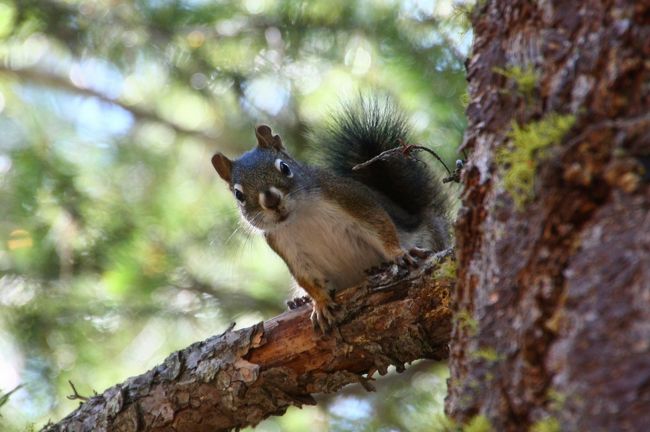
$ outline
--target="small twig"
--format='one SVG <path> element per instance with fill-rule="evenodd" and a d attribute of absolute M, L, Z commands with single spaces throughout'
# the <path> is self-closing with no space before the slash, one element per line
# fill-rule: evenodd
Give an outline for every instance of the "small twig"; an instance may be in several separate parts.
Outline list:
<path fill-rule="evenodd" d="M 23 387 L 23 384 L 19 384 L 13 389 L 4 394 L 0 394 L 0 407 L 1 407 L 8 402 L 12 394 L 13 394 Z M 0 417 L 2 417 L 1 414 Z"/>
<path fill-rule="evenodd" d="M 70 400 L 79 400 L 86 401 L 90 398 L 80 395 L 72 382 L 73 381 L 68 380 L 68 382 L 73 390 L 73 394 L 71 395 L 65 396 Z"/>
<path fill-rule="evenodd" d="M 421 276 L 419 271 L 414 272 L 410 272 L 406 277 L 393 277 L 387 282 L 381 283 L 374 285 L 370 288 L 372 292 L 376 292 L 388 290 L 401 283 L 405 280 L 414 280 Z M 453 257 L 455 254 L 455 249 L 453 246 L 438 252 L 437 252 L 425 260 L 428 263 L 433 263 L 434 266 L 437 266 L 449 257 Z M 423 264 L 420 264 L 416 270 L 423 268 Z"/>
<path fill-rule="evenodd" d="M 464 166 L 465 161 L 460 159 L 456 161 L 456 167 L 453 173 L 442 180 L 443 183 L 453 182 L 460 183 L 460 179 L 462 171 L 464 167 Z"/>
<path fill-rule="evenodd" d="M 399 153 L 404 156 L 411 157 L 411 153 L 422 151 L 427 152 L 432 155 L 442 164 L 449 175 L 453 174 L 442 159 L 432 150 L 426 147 L 417 145 L 408 144 L 400 139 L 399 142 L 399 146 L 385 151 L 365 162 L 355 165 L 352 169 L 356 171 L 367 167 L 375 162 L 388 159 Z"/>
<path fill-rule="evenodd" d="M 222 336 L 232 331 L 236 325 L 236 322 L 232 322 L 225 331 L 220 334 L 219 336 Z"/>
<path fill-rule="evenodd" d="M 105 103 L 111 104 L 131 113 L 137 120 L 151 121 L 166 125 L 172 129 L 177 133 L 187 136 L 191 136 L 209 143 L 214 143 L 214 137 L 205 131 L 197 131 L 189 129 L 160 117 L 157 113 L 139 107 L 135 105 L 130 105 L 122 101 L 90 88 L 80 86 L 74 83 L 67 77 L 47 72 L 41 71 L 36 68 L 14 69 L 0 64 L 0 75 L 9 75 L 21 81 L 80 95 L 94 98 Z"/>
<path fill-rule="evenodd" d="M 378 161 L 388 159 L 394 155 L 402 150 L 399 146 L 385 151 L 365 162 L 356 165 L 351 169 L 355 171 L 362 169 Z"/>

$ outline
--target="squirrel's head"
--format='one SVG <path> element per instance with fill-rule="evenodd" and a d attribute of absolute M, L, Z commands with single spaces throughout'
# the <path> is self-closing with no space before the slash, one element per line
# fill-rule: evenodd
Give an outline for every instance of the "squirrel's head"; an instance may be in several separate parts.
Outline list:
<path fill-rule="evenodd" d="M 257 126 L 255 133 L 258 143 L 256 147 L 235 160 L 231 160 L 219 152 L 212 157 L 212 164 L 221 178 L 227 182 L 236 199 L 243 217 L 254 227 L 266 231 L 271 230 L 288 219 L 296 208 L 298 202 L 295 198 L 297 194 L 302 195 L 308 193 L 309 186 L 298 182 L 310 177 L 304 175 L 304 168 L 291 157 L 285 150 L 280 137 L 272 134 L 271 128 L 265 125 Z"/>

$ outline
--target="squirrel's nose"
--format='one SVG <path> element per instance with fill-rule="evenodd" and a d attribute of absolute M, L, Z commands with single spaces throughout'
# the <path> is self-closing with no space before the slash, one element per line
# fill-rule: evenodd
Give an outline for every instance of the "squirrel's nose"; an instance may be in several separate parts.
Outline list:
<path fill-rule="evenodd" d="M 261 206 L 265 209 L 273 209 L 271 210 L 277 209 L 281 201 L 282 197 L 281 192 L 276 189 L 277 188 L 271 188 L 259 194 L 259 201 Z"/>

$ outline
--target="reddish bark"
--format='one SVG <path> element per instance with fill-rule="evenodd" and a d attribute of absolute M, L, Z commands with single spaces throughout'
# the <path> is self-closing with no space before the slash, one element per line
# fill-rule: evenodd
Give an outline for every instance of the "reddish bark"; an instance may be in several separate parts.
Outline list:
<path fill-rule="evenodd" d="M 590 1 L 578 2 L 507 0 L 481 2 L 473 18 L 475 40 L 468 66 L 470 104 L 467 110 L 469 121 L 464 147 L 471 154 L 465 171 L 463 204 L 456 228 L 459 265 L 459 276 L 455 309 L 468 319 L 458 320 L 453 329 L 450 358 L 451 376 L 447 410 L 456 420 L 467 421 L 478 415 L 486 416 L 497 431 L 519 431 L 544 421 L 560 430 L 647 430 L 650 420 L 650 174 L 650 3 L 634 1 Z M 534 199 L 518 210 L 510 193 L 504 190 L 503 179 L 508 167 L 494 161 L 498 149 L 513 145 L 508 136 L 513 121 L 523 125 L 538 121 L 550 113 L 573 114 L 577 120 L 571 130 L 540 162 L 535 179 Z M 536 71 L 537 81 L 534 90 L 525 94 L 515 81 L 497 71 L 515 66 Z"/>

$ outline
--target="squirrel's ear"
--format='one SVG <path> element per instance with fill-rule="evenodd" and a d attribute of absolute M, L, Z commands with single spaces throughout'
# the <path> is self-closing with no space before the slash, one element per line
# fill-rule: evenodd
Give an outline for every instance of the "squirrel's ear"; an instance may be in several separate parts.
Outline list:
<path fill-rule="evenodd" d="M 284 149 L 281 139 L 279 135 L 273 135 L 270 127 L 266 125 L 261 125 L 256 127 L 255 133 L 258 141 L 258 146 L 262 148 L 272 148 L 279 151 Z"/>
<path fill-rule="evenodd" d="M 220 153 L 217 153 L 211 158 L 212 164 L 219 175 L 222 179 L 229 183 L 231 179 L 232 163 L 227 157 Z"/>

